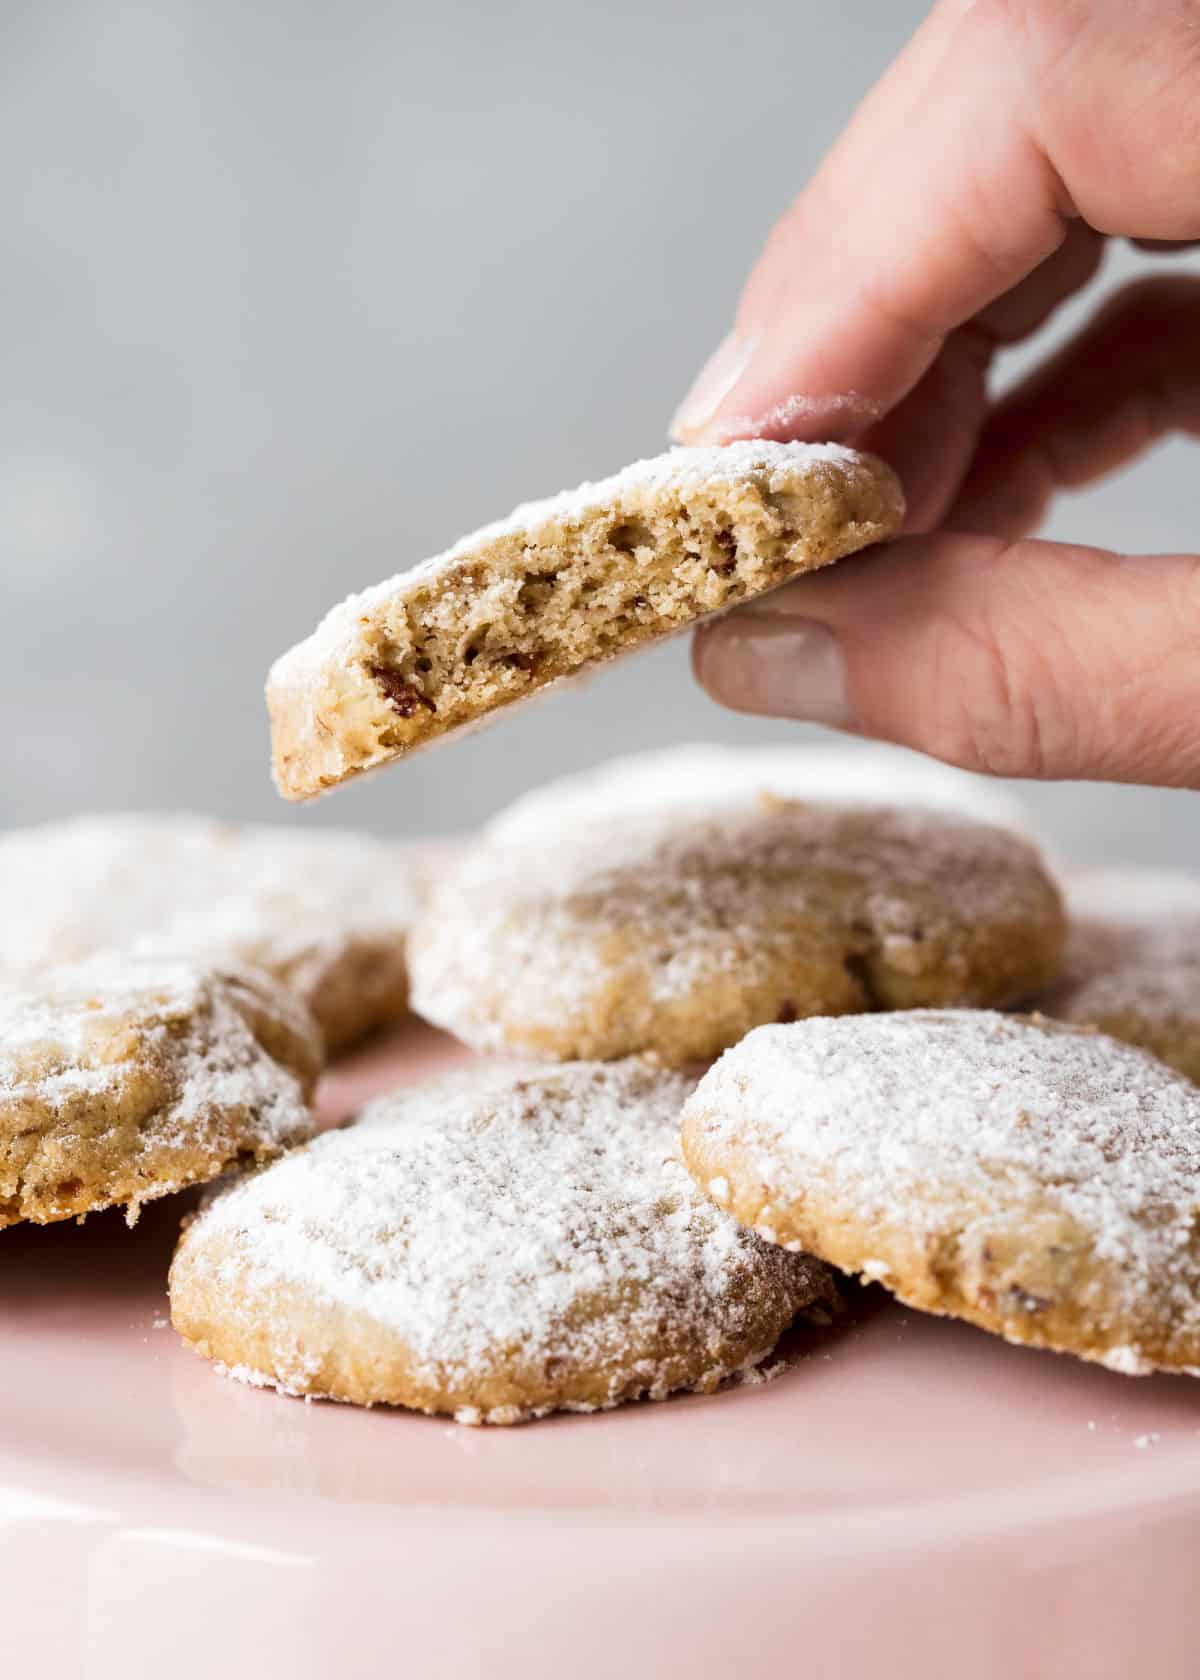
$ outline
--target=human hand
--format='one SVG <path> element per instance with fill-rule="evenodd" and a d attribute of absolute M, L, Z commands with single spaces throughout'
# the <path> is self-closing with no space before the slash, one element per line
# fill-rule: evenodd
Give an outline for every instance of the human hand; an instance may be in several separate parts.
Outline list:
<path fill-rule="evenodd" d="M 1123 556 L 1089 548 L 1027 540 L 1056 492 L 1100 478 L 1174 429 L 1200 436 L 1200 276 L 1158 274 L 1119 291 L 1080 334 L 998 404 L 989 404 L 986 377 L 996 351 L 1027 336 L 1095 273 L 1107 234 L 1160 248 L 1200 238 L 1200 3 L 1196 0 L 940 0 L 771 237 L 742 294 L 735 329 L 700 376 L 672 425 L 680 442 L 725 442 L 735 437 L 838 438 L 878 450 L 897 468 L 909 491 L 909 536 L 796 583 L 697 632 L 694 660 L 699 679 L 717 700 L 741 710 L 810 719 L 913 746 L 966 767 L 1007 775 L 1083 777 L 1200 787 L 1200 555 Z"/>

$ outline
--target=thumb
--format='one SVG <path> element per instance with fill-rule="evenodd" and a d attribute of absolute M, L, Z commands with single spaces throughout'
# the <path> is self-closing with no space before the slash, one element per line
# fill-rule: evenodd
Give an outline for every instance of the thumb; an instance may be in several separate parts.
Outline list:
<path fill-rule="evenodd" d="M 797 582 L 698 631 L 694 645 L 695 674 L 714 699 L 737 710 L 820 722 L 916 748 L 956 765 L 997 775 L 1138 782 L 1153 785 L 1200 786 L 1200 555 L 1128 557 L 1090 548 L 1033 541 L 1006 543 L 988 536 L 938 535 L 908 538 Z"/>

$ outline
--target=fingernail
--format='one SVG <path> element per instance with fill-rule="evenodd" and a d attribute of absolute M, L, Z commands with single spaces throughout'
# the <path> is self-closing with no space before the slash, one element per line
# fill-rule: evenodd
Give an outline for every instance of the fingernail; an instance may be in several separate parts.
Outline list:
<path fill-rule="evenodd" d="M 838 727 L 852 726 L 854 720 L 849 698 L 845 660 L 835 635 L 824 625 L 804 619 L 775 617 L 743 611 L 699 633 L 694 654 L 696 674 L 707 691 L 721 703 L 739 711 L 816 722 Z"/>
<path fill-rule="evenodd" d="M 670 426 L 670 435 L 678 442 L 694 442 L 737 385 L 750 362 L 755 348 L 755 339 L 743 339 L 734 331 L 726 336 L 705 364 L 673 417 Z"/>

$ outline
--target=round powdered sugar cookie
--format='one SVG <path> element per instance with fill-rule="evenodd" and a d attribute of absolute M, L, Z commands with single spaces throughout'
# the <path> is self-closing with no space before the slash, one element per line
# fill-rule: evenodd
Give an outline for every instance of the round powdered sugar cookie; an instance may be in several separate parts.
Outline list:
<path fill-rule="evenodd" d="M 543 847 L 526 835 L 488 837 L 442 881 L 414 932 L 410 952 L 414 1008 L 477 1048 L 556 1058 L 612 1058 L 651 1051 L 670 1065 L 707 1060 L 765 1021 L 932 1004 L 1005 1004 L 1027 996 L 1056 974 L 1064 932 L 1060 899 L 1033 846 L 1012 832 L 934 811 L 784 801 L 765 797 L 720 810 L 701 807 L 633 811 L 556 830 Z"/>
<path fill-rule="evenodd" d="M 1074 872 L 1065 883 L 1070 928 L 1063 979 L 1039 1000 L 1038 1008 L 1047 1015 L 1090 1026 L 1149 1051 L 1192 1079 L 1200 1083 L 1200 879 L 1181 873 L 1130 868 L 1102 868 Z"/>
<path fill-rule="evenodd" d="M 109 949 L 135 947 L 207 961 L 252 963 L 289 985 L 309 1006 L 333 1051 L 407 1011 L 406 937 L 427 889 L 428 866 L 419 852 L 348 832 L 296 832 L 272 826 L 245 827 L 181 815 L 102 815 L 10 832 L 0 838 L 0 982 Z"/>
<path fill-rule="evenodd" d="M 920 1011 L 760 1028 L 722 1058 L 704 1077 L 683 1111 L 683 1151 L 693 1176 L 715 1202 L 773 1241 L 810 1250 L 846 1271 L 877 1281 L 915 1308 L 961 1318 L 1017 1342 L 1065 1351 L 1127 1373 L 1200 1368 L 1200 1091 L 1153 1058 L 1099 1034 L 1043 1020 L 969 1011 Z"/>
<path fill-rule="evenodd" d="M 768 1246 L 700 1197 L 678 1158 L 678 1116 L 694 1081 L 634 1063 L 540 1069 L 497 1065 L 455 1074 L 371 1102 L 357 1122 L 214 1195 L 185 1229 L 170 1273 L 172 1319 L 185 1341 L 247 1380 L 313 1396 L 450 1413 L 463 1422 L 511 1423 L 558 1409 L 590 1410 L 682 1389 L 706 1390 L 763 1360 L 798 1311 L 833 1304 L 828 1271 L 816 1261 Z"/>
<path fill-rule="evenodd" d="M 148 957 L 102 956 L 41 976 L 32 988 L 0 992 L 0 1227 L 24 1220 L 42 1223 L 77 1217 L 118 1203 L 127 1206 L 132 1224 L 144 1202 L 193 1183 L 211 1180 L 237 1161 L 266 1160 L 312 1134 L 306 1103 L 322 1063 L 319 1033 L 301 1003 L 262 972 L 206 969 L 185 962 Z"/>
<path fill-rule="evenodd" d="M 522 839 L 536 844 L 561 828 L 643 810 L 662 811 L 684 807 L 727 808 L 764 794 L 784 799 L 811 799 L 841 803 L 911 805 L 963 815 L 1028 833 L 1030 824 L 1019 800 L 995 782 L 897 747 L 883 745 L 806 744 L 782 746 L 733 746 L 710 743 L 691 743 L 609 759 L 591 769 L 557 779 L 520 796 L 487 824 L 488 835 L 507 840 Z"/>
<path fill-rule="evenodd" d="M 716 448 L 678 448 L 556 497 L 518 507 L 510 516 L 463 539 L 447 551 L 338 605 L 309 638 L 276 661 L 267 683 L 276 782 L 286 798 L 306 799 L 590 667 L 669 634 L 893 534 L 903 519 L 903 495 L 891 469 L 877 458 L 841 446 L 753 440 Z"/>

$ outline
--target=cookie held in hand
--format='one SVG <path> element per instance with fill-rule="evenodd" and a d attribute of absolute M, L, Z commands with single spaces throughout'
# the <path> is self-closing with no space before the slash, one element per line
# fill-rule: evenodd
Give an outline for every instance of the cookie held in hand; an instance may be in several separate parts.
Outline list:
<path fill-rule="evenodd" d="M 548 500 L 525 505 L 423 564 L 350 598 L 331 611 L 313 635 L 276 661 L 267 684 L 276 782 L 287 799 L 309 798 L 587 668 L 671 633 L 895 533 L 903 517 L 903 496 L 891 470 L 877 458 L 835 445 L 742 442 L 715 449 L 677 449 Z"/>

